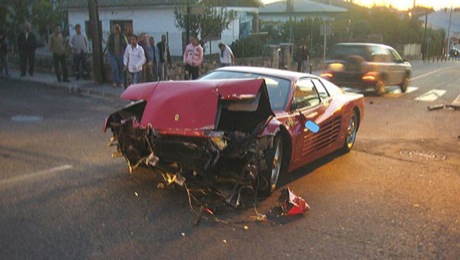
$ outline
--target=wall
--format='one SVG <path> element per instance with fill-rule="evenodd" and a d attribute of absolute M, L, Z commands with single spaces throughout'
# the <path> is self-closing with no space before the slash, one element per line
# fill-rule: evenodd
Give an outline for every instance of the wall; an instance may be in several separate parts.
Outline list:
<path fill-rule="evenodd" d="M 110 21 L 117 20 L 133 20 L 133 25 L 134 33 L 139 34 L 145 32 L 154 37 L 156 42 L 160 42 L 162 34 L 168 34 L 170 51 L 172 56 L 182 56 L 183 50 L 182 30 L 175 26 L 174 8 L 151 7 L 143 9 L 123 9 L 107 10 L 103 8 L 99 8 L 99 17 L 102 23 L 103 39 L 104 46 L 110 34 Z M 206 54 L 211 54 L 218 53 L 218 43 L 222 41 L 227 44 L 230 44 L 234 41 L 239 38 L 239 18 L 242 12 L 251 11 L 247 8 L 235 8 L 238 14 L 230 24 L 228 29 L 222 32 L 221 39 L 209 42 L 204 45 Z M 76 11 L 71 9 L 68 14 L 70 36 L 75 33 L 74 26 L 78 23 L 82 25 L 82 32 L 88 36 L 88 31 L 85 27 L 85 21 L 89 20 L 87 10 Z"/>

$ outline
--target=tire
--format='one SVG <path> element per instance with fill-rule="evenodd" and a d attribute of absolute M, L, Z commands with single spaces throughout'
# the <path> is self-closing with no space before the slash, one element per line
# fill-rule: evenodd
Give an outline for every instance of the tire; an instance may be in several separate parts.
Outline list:
<path fill-rule="evenodd" d="M 346 135 L 343 147 L 343 152 L 347 153 L 351 150 L 354 145 L 356 138 L 359 123 L 358 120 L 358 116 L 356 111 L 354 111 L 351 116 L 348 122 L 347 126 Z"/>
<path fill-rule="evenodd" d="M 409 85 L 409 76 L 405 76 L 405 77 L 402 83 L 399 85 L 401 92 L 405 93 L 406 92 Z"/>
<path fill-rule="evenodd" d="M 375 88 L 376 94 L 379 96 L 383 95 L 385 92 L 386 83 L 385 82 L 383 79 L 381 79 L 376 83 Z"/>
<path fill-rule="evenodd" d="M 267 169 L 260 172 L 259 189 L 259 194 L 263 196 L 268 196 L 276 189 L 279 178 L 282 171 L 282 164 L 284 152 L 283 149 L 283 142 L 281 136 L 277 135 L 274 139 L 273 143 L 273 147 L 266 150 L 265 155 L 267 162 Z"/>

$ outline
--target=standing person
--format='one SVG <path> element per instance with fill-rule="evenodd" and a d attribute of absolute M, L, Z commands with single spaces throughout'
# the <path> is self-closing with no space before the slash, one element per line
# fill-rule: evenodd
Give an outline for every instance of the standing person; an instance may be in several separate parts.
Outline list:
<path fill-rule="evenodd" d="M 302 70 L 302 62 L 304 58 L 303 58 L 305 54 L 304 51 L 304 49 L 301 43 L 300 44 L 299 42 L 294 51 L 293 58 L 297 65 L 297 72 L 301 72 Z"/>
<path fill-rule="evenodd" d="M 124 55 L 123 61 L 127 71 L 129 72 L 132 80 L 132 84 L 136 84 L 140 82 L 142 75 L 142 67 L 146 60 L 144 51 L 142 47 L 138 45 L 137 40 L 138 42 L 138 37 L 134 34 L 131 38 L 131 44 L 127 46 Z"/>
<path fill-rule="evenodd" d="M 28 71 L 30 76 L 33 76 L 34 71 L 35 55 L 35 51 L 37 46 L 36 39 L 35 35 L 30 31 L 31 27 L 30 23 L 26 23 L 24 26 L 24 31 L 18 35 L 17 41 L 19 53 L 21 73 L 21 77 L 26 75 L 27 64 L 29 67 Z"/>
<path fill-rule="evenodd" d="M 154 81 L 158 81 L 159 73 L 158 74 L 159 59 L 160 53 L 159 55 L 159 50 L 158 46 L 156 46 L 154 37 L 152 35 L 150 38 L 149 36 L 149 41 L 150 47 L 149 51 L 151 51 L 152 60 L 153 64 L 152 68 L 153 78 Z"/>
<path fill-rule="evenodd" d="M 194 34 L 190 39 L 190 44 L 187 45 L 184 52 L 183 59 L 184 64 L 185 62 L 186 69 L 188 72 L 188 78 L 197 79 L 199 74 L 199 68 L 201 65 L 203 61 L 203 49 L 201 45 L 199 43 L 197 38 Z"/>
<path fill-rule="evenodd" d="M 112 32 L 109 37 L 107 45 L 111 66 L 112 72 L 112 77 L 113 83 L 112 85 L 114 88 L 119 87 L 123 87 L 125 79 L 124 74 L 125 69 L 124 67 L 123 56 L 128 44 L 127 40 L 125 36 L 121 31 L 121 27 L 116 23 L 113 27 Z"/>
<path fill-rule="evenodd" d="M 234 63 L 234 55 L 230 47 L 224 44 L 224 43 L 220 43 L 218 44 L 220 51 L 220 55 L 219 55 L 221 66 L 221 67 L 233 65 Z"/>
<path fill-rule="evenodd" d="M 0 74 L 1 76 L 5 75 L 7 77 L 9 76 L 8 63 L 7 58 L 8 60 L 9 47 L 9 43 L 8 39 L 4 33 L 3 29 L 1 32 L 0 30 Z"/>
<path fill-rule="evenodd" d="M 151 47 L 149 43 L 149 35 L 146 33 L 141 33 L 139 37 L 139 42 L 138 44 L 143 48 L 145 56 L 146 61 L 144 65 L 143 66 L 143 74 L 142 78 L 144 82 L 149 82 L 153 81 L 153 69 L 152 71 L 153 65 L 153 54 L 151 50 Z"/>
<path fill-rule="evenodd" d="M 56 26 L 53 34 L 49 38 L 49 48 L 53 55 L 53 60 L 54 68 L 58 83 L 62 81 L 61 74 L 62 70 L 63 82 L 69 82 L 68 78 L 68 74 L 66 62 L 65 43 L 62 35 L 60 26 Z"/>
<path fill-rule="evenodd" d="M 159 62 L 158 67 L 159 81 L 166 80 L 168 80 L 169 74 L 168 76 L 168 72 L 167 63 L 171 64 L 171 59 L 166 35 L 163 34 L 161 37 L 161 40 L 157 45 L 159 52 Z"/>
<path fill-rule="evenodd" d="M 310 63 L 309 65 L 310 52 L 307 46 L 305 44 L 304 49 L 304 55 L 302 61 L 303 72 L 311 72 L 309 71 L 309 67 Z"/>
<path fill-rule="evenodd" d="M 76 34 L 72 36 L 72 37 L 69 43 L 70 46 L 73 50 L 73 55 L 74 67 L 76 75 L 76 80 L 79 80 L 82 75 L 82 70 L 88 72 L 87 64 L 86 59 L 88 52 L 88 41 L 86 36 L 85 35 L 81 33 L 81 28 L 80 24 L 76 24 L 75 26 Z"/>

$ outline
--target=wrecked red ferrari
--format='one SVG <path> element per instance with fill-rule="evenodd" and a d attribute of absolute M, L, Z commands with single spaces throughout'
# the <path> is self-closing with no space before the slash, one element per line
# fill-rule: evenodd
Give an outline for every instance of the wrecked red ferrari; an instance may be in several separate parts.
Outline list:
<path fill-rule="evenodd" d="M 131 172 L 138 166 L 146 167 L 161 174 L 168 183 L 177 183 L 181 185 L 192 183 L 216 188 L 229 202 L 243 188 L 249 188 L 263 195 L 268 195 L 275 189 L 280 175 L 294 170 L 320 157 L 339 149 L 349 151 L 355 142 L 357 131 L 363 117 L 364 105 L 363 95 L 346 93 L 328 81 L 312 75 L 288 71 L 262 68 L 230 66 L 218 69 L 195 81 L 168 81 L 145 83 L 130 86 L 120 97 L 132 102 L 127 106 L 109 115 L 105 122 L 104 129 L 110 128 L 113 135 L 109 144 L 117 147 L 116 155 L 124 156 Z M 226 194 L 219 185 L 231 185 Z"/>

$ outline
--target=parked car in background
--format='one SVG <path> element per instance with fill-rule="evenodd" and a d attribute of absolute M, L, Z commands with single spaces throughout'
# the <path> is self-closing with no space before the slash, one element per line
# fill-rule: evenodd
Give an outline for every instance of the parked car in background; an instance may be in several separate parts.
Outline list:
<path fill-rule="evenodd" d="M 452 47 L 449 52 L 450 57 L 457 58 L 460 56 L 460 49 L 456 48 L 457 47 Z"/>
<path fill-rule="evenodd" d="M 213 71 L 194 81 L 163 81 L 132 85 L 122 93 L 121 98 L 134 101 L 125 107 L 109 115 L 104 125 L 104 131 L 110 128 L 112 133 L 111 144 L 117 147 L 117 152 L 124 156 L 131 171 L 139 166 L 147 167 L 154 172 L 161 173 L 166 181 L 190 185 L 194 184 L 211 185 L 229 203 L 245 186 L 267 196 L 276 188 L 280 175 L 294 170 L 338 149 L 348 152 L 355 143 L 357 132 L 364 115 L 364 99 L 362 94 L 346 93 L 332 83 L 313 75 L 289 71 L 263 68 L 228 66 Z"/>
<path fill-rule="evenodd" d="M 340 87 L 346 87 L 363 90 L 371 88 L 379 95 L 385 93 L 385 87 L 391 85 L 398 85 L 403 93 L 406 91 L 409 84 L 411 73 L 411 65 L 407 62 L 403 60 L 396 50 L 389 46 L 381 44 L 365 43 L 341 43 L 334 46 L 328 58 L 325 62 L 325 68 L 321 75 L 324 78 L 330 81 Z"/>

